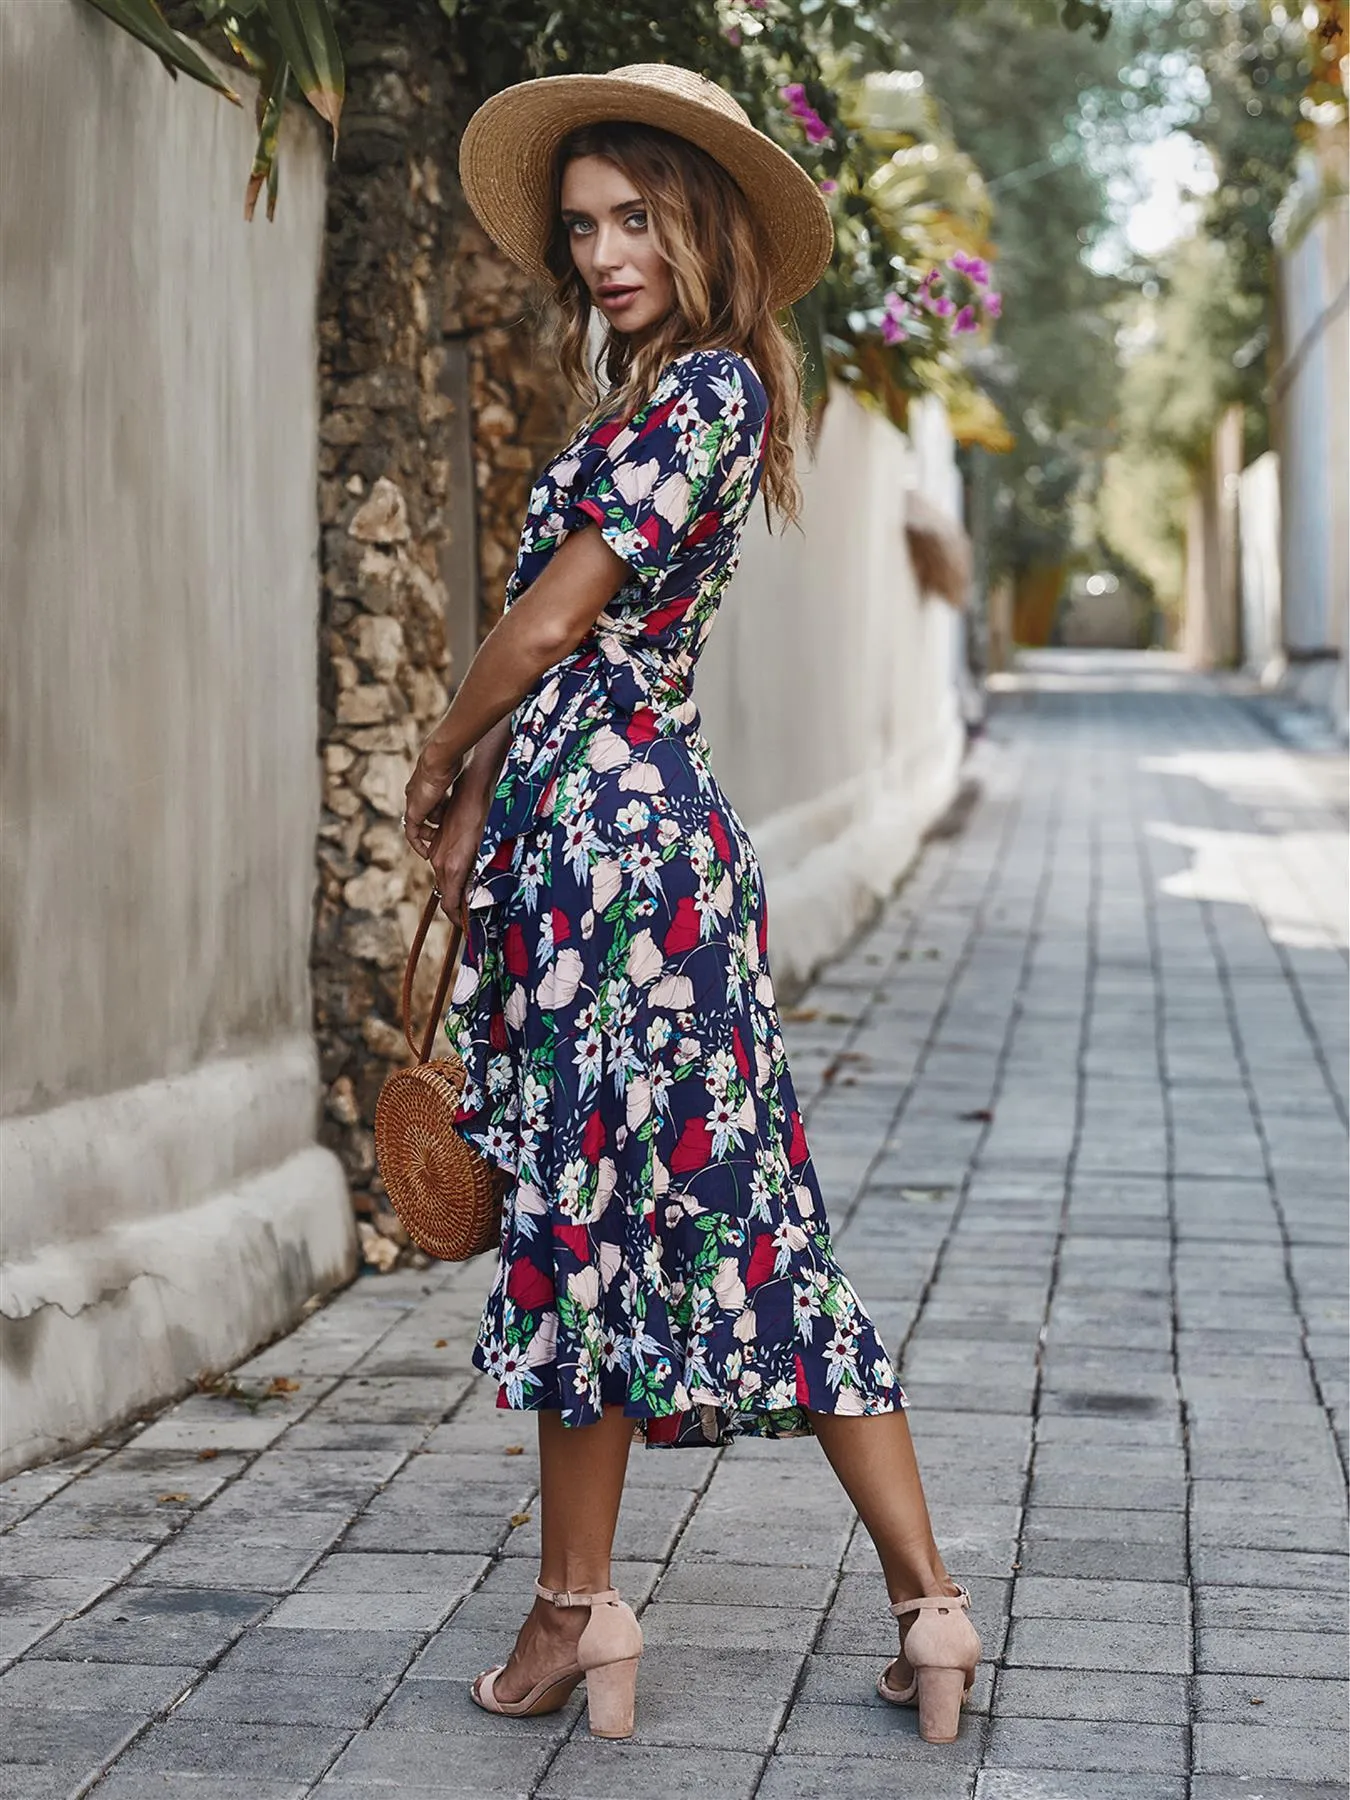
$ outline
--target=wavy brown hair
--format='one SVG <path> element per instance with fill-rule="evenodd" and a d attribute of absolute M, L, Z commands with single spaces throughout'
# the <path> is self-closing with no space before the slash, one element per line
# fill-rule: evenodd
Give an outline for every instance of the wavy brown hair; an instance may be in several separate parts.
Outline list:
<path fill-rule="evenodd" d="M 750 359 L 766 390 L 770 408 L 762 484 L 766 506 L 786 523 L 796 521 L 802 500 L 795 472 L 795 448 L 802 422 L 800 354 L 771 308 L 769 277 L 750 208 L 740 187 L 717 161 L 689 141 L 658 128 L 629 122 L 604 122 L 573 131 L 560 146 L 555 172 L 554 229 L 546 256 L 554 282 L 556 352 L 565 375 L 589 407 L 631 415 L 645 402 L 670 359 L 696 349 L 726 349 Z M 592 365 L 588 338 L 593 302 L 573 259 L 561 212 L 561 182 L 567 163 L 584 156 L 604 157 L 630 177 L 649 211 L 649 230 L 672 275 L 675 298 L 671 311 L 638 346 L 622 334 L 609 329 L 598 362 Z"/>

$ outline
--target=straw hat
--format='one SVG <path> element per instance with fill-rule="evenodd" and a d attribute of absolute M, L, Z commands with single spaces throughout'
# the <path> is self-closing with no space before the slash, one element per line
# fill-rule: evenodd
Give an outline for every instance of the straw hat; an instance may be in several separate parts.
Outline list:
<path fill-rule="evenodd" d="M 553 224 L 555 158 L 561 141 L 575 129 L 609 119 L 655 126 L 691 141 L 721 164 L 743 191 L 759 228 L 763 254 L 773 272 L 772 305 L 784 307 L 814 287 L 830 258 L 834 236 L 827 207 L 814 181 L 789 154 L 756 129 L 738 103 L 711 79 L 670 64 L 634 64 L 600 75 L 559 75 L 522 82 L 496 94 L 476 111 L 465 130 L 460 151 L 460 178 L 471 207 L 487 233 L 514 262 L 536 277 L 549 278 L 545 255 Z"/>

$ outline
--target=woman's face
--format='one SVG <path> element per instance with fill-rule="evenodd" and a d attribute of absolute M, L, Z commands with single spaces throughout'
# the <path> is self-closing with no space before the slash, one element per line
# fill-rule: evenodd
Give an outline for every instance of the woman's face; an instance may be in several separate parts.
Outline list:
<path fill-rule="evenodd" d="M 613 330 L 628 335 L 641 334 L 662 321 L 674 304 L 674 288 L 669 266 L 656 249 L 649 227 L 648 211 L 629 176 L 604 157 L 589 155 L 572 159 L 564 170 L 561 188 L 561 213 L 574 262 L 595 303 L 600 307 Z"/>

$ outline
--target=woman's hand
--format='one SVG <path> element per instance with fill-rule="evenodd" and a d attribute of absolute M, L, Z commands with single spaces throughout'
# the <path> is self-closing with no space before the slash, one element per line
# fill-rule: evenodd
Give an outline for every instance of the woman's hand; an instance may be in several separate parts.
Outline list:
<path fill-rule="evenodd" d="M 466 889 L 482 840 L 490 798 L 461 781 L 441 810 L 439 824 L 434 833 L 429 858 L 443 910 L 450 919 L 458 918 Z"/>
<path fill-rule="evenodd" d="M 446 808 L 448 797 L 464 763 L 460 757 L 447 772 L 444 767 L 428 763 L 425 748 L 413 770 L 405 789 L 405 808 L 403 823 L 407 840 L 416 853 L 425 859 L 430 857 L 433 845 Z"/>

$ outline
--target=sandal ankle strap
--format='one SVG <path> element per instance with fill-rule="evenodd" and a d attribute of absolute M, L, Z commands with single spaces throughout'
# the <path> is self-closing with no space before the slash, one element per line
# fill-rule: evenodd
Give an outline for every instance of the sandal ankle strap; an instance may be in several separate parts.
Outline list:
<path fill-rule="evenodd" d="M 535 1591 L 538 1596 L 558 1607 L 588 1607 L 618 1602 L 620 1598 L 618 1590 L 612 1588 L 592 1593 L 551 1590 L 536 1580 Z"/>
<path fill-rule="evenodd" d="M 927 1595 L 904 1602 L 892 1604 L 889 1610 L 897 1618 L 909 1612 L 925 1608 L 969 1608 L 970 1604 L 969 1590 L 958 1584 L 956 1593 L 952 1595 Z"/>

